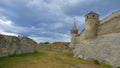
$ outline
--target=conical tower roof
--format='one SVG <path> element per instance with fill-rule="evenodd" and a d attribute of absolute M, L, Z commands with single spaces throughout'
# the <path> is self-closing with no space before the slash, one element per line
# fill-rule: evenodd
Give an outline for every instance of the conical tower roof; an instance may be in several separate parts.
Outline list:
<path fill-rule="evenodd" d="M 78 30 L 76 25 L 76 21 L 74 19 L 74 24 L 72 29 L 71 30 L 71 34 L 74 34 L 72 33 L 77 34 L 78 34 Z"/>
<path fill-rule="evenodd" d="M 92 11 L 91 11 L 84 16 L 87 16 L 93 14 L 98 16 L 100 15 Z"/>
<path fill-rule="evenodd" d="M 74 23 L 72 30 L 73 29 L 77 29 L 76 22 L 75 20 Z"/>

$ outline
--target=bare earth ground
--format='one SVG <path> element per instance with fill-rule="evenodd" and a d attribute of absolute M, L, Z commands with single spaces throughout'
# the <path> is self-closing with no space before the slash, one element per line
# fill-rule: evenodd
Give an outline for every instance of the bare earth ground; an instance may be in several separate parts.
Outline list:
<path fill-rule="evenodd" d="M 96 65 L 93 61 L 86 61 L 79 59 L 71 57 L 74 55 L 71 53 L 66 53 L 51 51 L 40 51 L 38 52 L 29 54 L 17 55 L 12 55 L 14 56 L 0 58 L 0 68 L 112 68 L 108 65 L 104 64 L 101 63 L 100 65 Z"/>

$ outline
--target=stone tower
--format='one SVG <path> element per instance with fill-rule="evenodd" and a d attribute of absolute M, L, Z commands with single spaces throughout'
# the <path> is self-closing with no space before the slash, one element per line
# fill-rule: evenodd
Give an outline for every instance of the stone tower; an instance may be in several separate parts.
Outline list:
<path fill-rule="evenodd" d="M 91 11 L 92 12 L 90 12 L 86 15 L 85 16 L 85 37 L 84 35 L 85 39 L 91 39 L 96 37 L 97 35 L 97 28 L 99 24 L 99 15 L 98 14 Z"/>
<path fill-rule="evenodd" d="M 76 24 L 76 22 L 74 22 L 74 25 L 72 29 L 71 30 L 71 45 L 70 43 L 69 47 L 74 48 L 77 42 L 78 30 Z"/>

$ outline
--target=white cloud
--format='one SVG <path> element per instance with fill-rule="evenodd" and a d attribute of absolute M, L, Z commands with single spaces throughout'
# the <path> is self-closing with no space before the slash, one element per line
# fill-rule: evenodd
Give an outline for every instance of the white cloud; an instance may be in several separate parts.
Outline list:
<path fill-rule="evenodd" d="M 81 16 L 69 17 L 68 16 L 65 18 L 63 18 L 64 21 L 69 24 L 73 24 L 76 20 L 76 24 L 78 25 L 80 25 L 84 24 L 85 21 L 83 16 Z"/>
<path fill-rule="evenodd" d="M 60 18 L 62 17 L 66 17 L 66 14 L 64 13 L 64 9 L 70 5 L 77 5 L 75 4 L 79 3 L 83 4 L 82 3 L 87 1 L 85 0 L 47 0 L 50 2 L 47 2 L 43 0 L 32 0 L 28 1 L 28 5 L 27 3 L 28 7 L 29 7 L 33 9 L 33 8 L 38 10 L 39 11 L 45 11 L 51 14 Z"/>
<path fill-rule="evenodd" d="M 51 24 L 50 27 L 53 29 L 59 29 L 65 26 L 64 23 L 60 22 L 56 22 L 58 23 Z"/>
<path fill-rule="evenodd" d="M 74 22 L 74 18 L 76 18 L 78 26 L 79 25 L 80 25 L 84 23 L 84 17 L 74 16 L 76 17 L 71 17 L 67 15 L 64 13 L 64 9 L 69 6 L 73 6 L 79 4 L 83 4 L 83 2 L 87 2 L 87 0 L 49 0 L 49 2 L 45 2 L 45 0 L 25 0 L 22 2 L 26 2 L 24 3 L 31 9 L 35 9 L 31 11 L 33 11 L 42 13 L 42 12 L 44 13 L 45 12 L 47 17 L 48 15 L 49 17 L 49 14 L 53 16 L 58 17 L 60 19 L 61 19 L 59 23 L 58 20 L 55 24 L 49 25 L 51 27 L 55 29 L 59 29 L 65 26 L 69 26 L 65 24 L 73 24 Z M 16 24 L 10 20 L 9 20 L 5 18 L 3 19 L 4 18 L 0 18 L 0 29 L 2 29 L 4 30 L 0 33 L 11 35 L 16 35 L 18 32 L 18 34 L 22 32 L 37 31 L 39 31 L 44 34 L 50 32 L 46 30 L 45 32 L 44 29 L 45 28 L 41 29 L 43 28 L 37 28 L 34 26 L 33 26 L 30 28 L 18 26 L 14 25 Z M 53 36 L 56 36 L 56 38 L 43 37 L 35 36 L 31 36 L 29 37 L 35 40 L 35 41 L 40 42 L 51 41 L 49 42 L 56 41 L 70 41 L 70 36 L 66 34 L 58 33 L 53 33 Z M 14 2 L 12 1 L 14 0 L 2 0 L 2 1 L 11 6 L 11 5 L 13 6 L 12 7 L 16 5 L 12 5 Z M 49 28 L 48 25 L 44 24 L 40 26 L 47 28 Z M 0 12 L 4 12 L 4 10 L 0 10 Z M 13 33 L 5 32 L 8 31 L 9 31 Z M 88 2 L 93 1 L 91 0 Z M 7 13 L 10 14 L 12 13 Z M 11 14 L 14 15 L 16 14 Z M 21 1 L 23 0 L 19 1 L 21 2 Z"/>
<path fill-rule="evenodd" d="M 18 36 L 18 34 L 14 33 L 5 32 L 1 32 L 0 34 L 13 36 Z"/>
<path fill-rule="evenodd" d="M 67 37 L 66 39 L 66 37 L 62 38 L 64 37 L 60 38 L 56 38 L 58 39 L 53 38 L 43 37 L 32 37 L 30 36 L 28 37 L 34 40 L 38 43 L 43 42 L 53 42 L 57 41 L 62 42 L 70 42 L 70 38 Z"/>
<path fill-rule="evenodd" d="M 21 32 L 24 32 L 26 29 L 28 32 L 28 28 L 17 26 L 15 26 L 15 23 L 11 22 L 13 21 L 8 20 L 5 18 L 0 18 L 0 34 L 8 35 L 17 36 L 19 36 L 17 35 Z M 44 37 L 34 36 L 28 36 L 37 42 L 40 43 L 38 42 L 43 42 L 50 41 L 48 42 L 61 41 L 70 41 L 70 36 L 65 34 L 60 33 L 56 33 L 45 31 L 47 32 L 42 32 L 44 33 L 48 33 L 53 34 L 53 36 L 57 37 L 55 38 Z M 65 25 L 62 23 L 54 23 L 56 24 L 52 25 L 52 27 L 55 26 L 54 28 L 56 29 L 61 28 Z M 34 30 L 43 31 L 43 29 L 39 28 L 37 28 L 33 26 L 34 27 L 29 28 L 29 31 Z M 11 32 L 8 32 L 9 31 Z"/>
<path fill-rule="evenodd" d="M 5 32 L 4 30 L 0 29 L 0 34 L 13 36 L 17 36 L 19 35 L 15 33 Z"/>
<path fill-rule="evenodd" d="M 57 1 L 52 0 L 50 1 L 52 2 L 48 3 L 43 0 L 32 0 L 28 2 L 28 6 L 31 8 L 37 9 L 39 11 L 45 11 L 55 16 L 63 16 L 63 14 L 64 16 L 63 11 L 61 7 L 62 3 L 61 5 L 59 4 L 58 3 L 59 0 Z"/>
<path fill-rule="evenodd" d="M 31 8 L 38 9 L 40 11 L 46 11 L 53 15 L 53 16 L 58 17 L 61 22 L 62 23 L 58 22 L 57 22 L 53 25 L 52 23 L 52 29 L 57 29 L 61 28 L 68 25 L 64 25 L 65 23 L 68 24 L 73 24 L 74 22 L 74 18 L 76 18 L 78 26 L 79 25 L 83 25 L 84 23 L 84 17 L 74 16 L 76 17 L 71 17 L 65 14 L 63 9 L 67 7 L 69 5 L 76 5 L 77 3 L 81 3 L 82 5 L 83 2 L 87 2 L 87 0 L 48 0 L 48 2 L 47 2 L 43 0 L 31 0 L 28 2 L 28 6 Z M 93 0 L 89 0 L 91 1 Z M 51 25 L 50 26 L 51 28 Z"/>
<path fill-rule="evenodd" d="M 85 0 L 66 0 L 67 3 L 71 5 L 76 5 L 76 4 L 85 2 Z M 64 0 L 63 1 L 64 3 Z"/>
<path fill-rule="evenodd" d="M 37 31 L 35 30 L 40 31 L 44 31 L 44 29 L 40 27 L 38 28 L 35 27 L 35 26 L 31 26 L 33 27 L 29 28 L 30 32 L 32 30 L 33 31 Z"/>
<path fill-rule="evenodd" d="M 12 22 L 11 21 L 1 20 L 0 21 L 0 25 L 4 25 L 11 26 L 12 24 Z"/>
<path fill-rule="evenodd" d="M 14 23 L 10 20 L 9 20 L 4 17 L 0 17 L 0 29 L 4 29 L 3 30 L 12 32 L 17 33 L 26 32 L 25 28 L 26 29 L 28 29 L 29 28 L 17 26 L 16 27 L 15 23 Z M 27 31 L 28 31 L 29 30 L 27 30 Z"/>
<path fill-rule="evenodd" d="M 52 38 L 44 37 L 42 37 L 30 36 L 28 37 L 34 40 L 38 43 L 43 42 L 51 42 L 56 41 Z"/>
<path fill-rule="evenodd" d="M 17 17 L 18 16 L 14 13 L 16 12 L 13 12 L 10 10 L 6 8 L 2 7 L 0 7 L 0 16 L 2 16 L 2 14 L 5 15 L 3 14 L 8 14 L 13 17 Z M 0 2 L 1 4 L 1 0 L 0 0 Z M 10 6 L 9 5 L 9 7 L 10 7 Z M 0 17 L 0 18 L 1 18 L 2 17 Z"/>
<path fill-rule="evenodd" d="M 69 42 L 70 40 L 70 35 L 68 34 L 56 33 L 55 32 L 55 36 L 59 37 L 58 38 L 58 41 L 64 41 Z"/>
<path fill-rule="evenodd" d="M 6 19 L 6 17 L 0 17 L 0 34 L 8 35 L 17 36 L 20 34 L 18 33 L 22 33 L 29 32 L 35 30 L 41 30 L 43 29 L 33 27 L 29 28 L 20 26 L 16 26 L 15 23 L 10 20 Z"/>
<path fill-rule="evenodd" d="M 43 37 L 32 35 L 34 36 L 30 36 L 28 37 L 34 40 L 38 43 L 43 42 L 53 42 L 57 41 L 62 42 L 70 42 L 70 35 L 69 34 L 67 35 L 68 34 L 57 33 L 53 33 L 53 36 L 57 37 L 55 38 Z M 45 32 L 48 33 L 50 32 Z M 51 31 L 50 33 L 52 33 Z"/>
<path fill-rule="evenodd" d="M 85 23 L 85 19 L 82 15 L 82 17 L 78 16 L 73 17 L 75 18 L 78 25 L 81 25 Z"/>

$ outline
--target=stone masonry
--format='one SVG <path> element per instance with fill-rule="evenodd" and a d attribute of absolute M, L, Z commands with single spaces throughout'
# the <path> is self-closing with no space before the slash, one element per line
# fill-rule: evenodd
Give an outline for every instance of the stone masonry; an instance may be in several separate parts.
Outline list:
<path fill-rule="evenodd" d="M 120 66 L 120 11 L 116 11 L 118 12 L 115 12 L 105 18 L 101 20 L 99 20 L 99 15 L 94 12 L 91 12 L 86 15 L 85 16 L 85 28 L 81 32 L 80 34 L 73 32 L 71 32 L 71 38 L 71 42 L 69 46 L 69 47 L 74 48 L 74 57 L 86 59 L 98 59 L 100 61 L 105 62 L 113 66 L 114 67 Z M 78 30 L 77 27 L 76 30 Z M 74 29 L 70 30 L 72 31 Z"/>
<path fill-rule="evenodd" d="M 0 57 L 7 56 L 14 54 L 19 54 L 26 53 L 30 53 L 36 51 L 37 51 L 37 43 L 31 39 L 27 37 L 21 36 L 16 37 L 14 36 L 0 35 Z"/>

